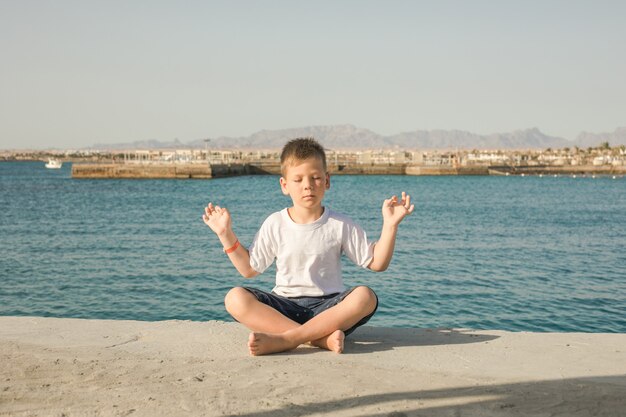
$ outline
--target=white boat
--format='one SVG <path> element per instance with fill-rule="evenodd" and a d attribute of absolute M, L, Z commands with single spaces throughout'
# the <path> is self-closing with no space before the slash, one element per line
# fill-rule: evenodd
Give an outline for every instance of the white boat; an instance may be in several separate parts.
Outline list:
<path fill-rule="evenodd" d="M 45 164 L 45 167 L 51 169 L 60 169 L 62 166 L 62 162 L 56 159 L 49 159 L 48 163 Z"/>

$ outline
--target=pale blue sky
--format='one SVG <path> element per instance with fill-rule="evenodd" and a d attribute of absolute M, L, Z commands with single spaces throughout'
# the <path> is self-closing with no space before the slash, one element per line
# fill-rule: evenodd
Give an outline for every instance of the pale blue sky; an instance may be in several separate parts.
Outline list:
<path fill-rule="evenodd" d="M 216 1 L 0 1 L 0 148 L 82 147 L 94 144 L 150 139 L 187 141 L 207 137 L 246 136 L 259 130 L 348 123 L 386 134 L 419 129 L 461 129 L 483 134 L 535 127 L 548 134 L 573 139 L 580 131 L 605 132 L 626 124 L 626 2 L 620 1 Z"/>

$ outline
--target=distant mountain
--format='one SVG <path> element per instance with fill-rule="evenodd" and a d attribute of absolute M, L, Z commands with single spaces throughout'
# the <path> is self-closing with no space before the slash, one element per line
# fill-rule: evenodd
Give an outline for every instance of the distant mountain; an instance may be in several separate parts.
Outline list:
<path fill-rule="evenodd" d="M 263 149 L 280 149 L 288 139 L 303 137 L 314 137 L 328 149 L 363 148 L 377 148 L 386 142 L 384 137 L 367 129 L 360 128 L 350 125 L 335 125 L 331 126 L 315 126 L 276 130 L 263 130 L 246 137 L 233 138 L 229 137 L 210 138 L 209 147 L 214 148 Z M 204 140 L 198 140 L 188 144 L 195 147 L 204 147 Z"/>
<path fill-rule="evenodd" d="M 580 133 L 574 141 L 574 144 L 580 147 L 586 148 L 587 147 L 595 147 L 604 142 L 608 142 L 610 146 L 626 145 L 626 127 L 618 127 L 614 132 L 608 133 L 599 133 L 597 134 L 585 132 Z"/>
<path fill-rule="evenodd" d="M 388 137 L 391 142 L 402 148 L 413 149 L 520 149 L 558 147 L 568 146 L 570 142 L 562 138 L 545 135 L 536 128 L 504 133 L 498 133 L 487 135 L 480 135 L 464 131 L 452 130 L 416 131 L 403 133 Z"/>
<path fill-rule="evenodd" d="M 144 150 L 151 149 L 168 149 L 187 148 L 190 146 L 176 139 L 172 141 L 161 141 L 154 139 L 150 139 L 148 140 L 144 140 L 131 142 L 110 144 L 97 143 L 90 147 L 91 149 L 106 150 L 140 149 Z"/>
<path fill-rule="evenodd" d="M 208 144 L 204 138 L 185 143 L 178 141 L 165 141 L 151 140 L 112 144 L 96 144 L 91 148 L 107 150 L 144 149 L 173 149 L 190 148 L 203 149 L 206 145 L 211 149 L 280 149 L 288 139 L 300 137 L 314 137 L 327 148 L 340 150 L 355 149 L 418 149 L 423 150 L 448 149 L 537 149 L 570 147 L 575 145 L 583 147 L 596 146 L 607 140 L 611 145 L 626 144 L 626 127 L 619 128 L 613 133 L 594 134 L 583 132 L 573 141 L 544 134 L 537 128 L 518 130 L 512 132 L 483 135 L 457 130 L 419 130 L 384 136 L 370 130 L 346 124 L 347 125 L 314 126 L 275 130 L 263 130 L 246 137 L 226 137 L 208 138 Z"/>
<path fill-rule="evenodd" d="M 331 126 L 313 126 L 300 128 L 277 130 L 264 130 L 247 137 L 239 138 L 222 137 L 210 140 L 209 147 L 214 148 L 265 149 L 280 149 L 288 139 L 299 137 L 314 137 L 328 149 L 375 149 L 379 148 L 392 149 L 518 149 L 557 147 L 567 146 L 572 143 L 564 139 L 545 135 L 536 128 L 515 131 L 508 133 L 499 133 L 488 135 L 480 135 L 469 132 L 456 130 L 436 130 L 430 131 L 420 130 L 388 136 L 384 136 L 370 130 L 349 125 L 335 125 Z M 205 146 L 203 141 L 196 141 L 188 144 L 195 147 Z"/>

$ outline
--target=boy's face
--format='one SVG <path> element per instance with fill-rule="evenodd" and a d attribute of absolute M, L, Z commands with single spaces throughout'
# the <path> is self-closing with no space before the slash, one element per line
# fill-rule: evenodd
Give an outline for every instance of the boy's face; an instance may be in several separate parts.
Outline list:
<path fill-rule="evenodd" d="M 324 169 L 321 159 L 314 157 L 303 160 L 295 160 L 285 168 L 285 176 L 280 178 L 281 189 L 284 194 L 290 196 L 295 207 L 299 207 L 309 209 L 320 207 L 326 190 L 330 188 L 330 176 Z"/>

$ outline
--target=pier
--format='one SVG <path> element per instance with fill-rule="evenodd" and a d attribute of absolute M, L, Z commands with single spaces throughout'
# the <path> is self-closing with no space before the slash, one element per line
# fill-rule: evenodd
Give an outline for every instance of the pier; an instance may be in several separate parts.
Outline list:
<path fill-rule="evenodd" d="M 280 175 L 280 163 L 272 161 L 251 163 L 220 163 L 216 164 L 200 163 L 145 163 L 139 164 L 117 163 L 103 163 L 99 164 L 85 163 L 74 163 L 72 167 L 72 177 L 79 179 L 208 179 L 247 175 Z M 396 175 L 431 176 L 502 175 L 518 175 L 531 176 L 535 175 L 558 176 L 577 175 L 581 176 L 604 175 L 615 175 L 622 176 L 626 175 L 626 167 L 620 166 L 516 166 L 512 165 L 502 166 L 493 165 L 459 166 L 441 165 L 437 166 L 387 163 L 383 164 L 341 164 L 331 163 L 327 166 L 331 175 Z"/>
<path fill-rule="evenodd" d="M 521 175 L 562 176 L 591 176 L 595 175 L 600 176 L 614 176 L 612 175 L 622 176 L 626 174 L 626 166 L 602 165 L 559 166 L 542 165 L 534 166 L 527 166 L 523 165 L 517 166 L 494 166 L 488 166 L 489 175 Z"/>
<path fill-rule="evenodd" d="M 220 163 L 216 164 L 200 163 L 148 163 L 142 164 L 108 163 L 98 164 L 80 163 L 72 165 L 72 177 L 79 179 L 176 179 L 205 179 L 247 175 L 280 175 L 280 163 L 272 161 L 267 162 L 247 163 Z M 339 164 L 329 163 L 328 168 L 333 175 L 407 175 L 407 164 Z"/>

